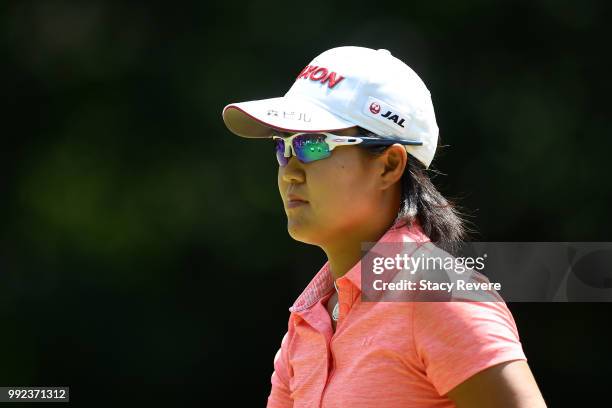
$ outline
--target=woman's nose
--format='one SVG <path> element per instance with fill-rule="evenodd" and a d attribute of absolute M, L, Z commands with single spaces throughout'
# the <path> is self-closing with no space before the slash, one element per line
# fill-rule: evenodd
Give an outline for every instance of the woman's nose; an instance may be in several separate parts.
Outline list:
<path fill-rule="evenodd" d="M 305 179 L 305 175 L 304 171 L 303 166 L 296 157 L 292 155 L 288 160 L 287 165 L 279 168 L 279 170 L 281 173 L 281 177 L 284 182 L 291 183 L 302 183 Z"/>

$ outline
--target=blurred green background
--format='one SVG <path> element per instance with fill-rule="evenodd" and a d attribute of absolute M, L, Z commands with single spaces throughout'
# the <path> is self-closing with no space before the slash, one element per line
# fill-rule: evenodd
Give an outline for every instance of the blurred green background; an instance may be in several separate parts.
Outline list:
<path fill-rule="evenodd" d="M 270 142 L 242 140 L 226 131 L 220 115 L 226 103 L 284 95 L 301 69 L 318 53 L 341 44 L 386 48 L 417 71 L 431 90 L 443 144 L 434 162 L 436 186 L 449 197 L 459 198 L 479 232 L 474 241 L 610 241 L 610 108 L 609 3 L 601 1 L 563 2 L 548 0 L 494 2 L 467 0 L 428 2 L 396 1 L 340 1 L 293 3 L 283 1 L 144 3 L 100 1 L 19 1 L 0 4 L 0 70 L 3 80 L 1 172 L 0 320 L 2 324 L 0 385 L 70 385 L 73 404 L 88 406 L 113 404 L 122 399 L 138 404 L 159 401 L 185 405 L 212 403 L 219 397 L 244 399 L 243 406 L 265 406 L 273 359 L 287 326 L 288 308 L 326 259 L 320 249 L 292 241 L 286 231 L 286 221 L 276 183 L 277 166 Z M 612 376 L 609 320 L 610 304 L 567 304 L 511 304 L 531 366 L 550 406 L 568 406 L 571 396 L 599 402 Z"/>

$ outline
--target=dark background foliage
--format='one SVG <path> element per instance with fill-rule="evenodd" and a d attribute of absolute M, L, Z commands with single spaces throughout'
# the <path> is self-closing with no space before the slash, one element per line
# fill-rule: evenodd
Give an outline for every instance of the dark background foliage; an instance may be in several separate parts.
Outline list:
<path fill-rule="evenodd" d="M 3 78 L 1 173 L 0 320 L 2 324 L 0 385 L 70 385 L 73 404 L 86 406 L 114 404 L 122 398 L 138 404 L 163 400 L 182 405 L 201 405 L 221 397 L 250 406 L 265 406 L 274 356 L 287 326 L 288 308 L 325 259 L 320 249 L 292 241 L 286 231 L 286 221 L 276 186 L 277 165 L 267 142 L 241 140 L 225 130 L 220 113 L 226 103 L 284 95 L 299 71 L 320 51 L 343 44 L 388 49 L 418 72 L 432 91 L 443 146 L 433 164 L 442 174 L 434 182 L 447 196 L 459 198 L 480 233 L 472 239 L 498 241 L 610 241 L 610 106 L 609 7 L 605 1 L 437 1 L 225 2 L 135 3 L 100 1 L 14 1 L 0 5 L 0 72 Z M 609 325 L 610 303 L 510 304 L 531 366 L 550 406 L 568 406 L 573 397 L 586 406 L 602 400 L 612 374 Z"/>

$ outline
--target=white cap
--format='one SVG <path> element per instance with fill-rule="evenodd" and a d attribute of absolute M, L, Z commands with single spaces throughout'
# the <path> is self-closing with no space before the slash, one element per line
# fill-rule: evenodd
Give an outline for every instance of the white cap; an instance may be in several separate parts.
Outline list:
<path fill-rule="evenodd" d="M 347 46 L 327 50 L 318 56 L 300 72 L 290 90 L 282 97 L 229 104 L 223 109 L 223 119 L 230 131 L 242 137 L 253 138 L 272 137 L 272 129 L 288 132 L 331 132 L 356 126 L 364 128 L 382 137 L 401 139 L 422 144 L 405 146 L 408 153 L 428 167 L 433 159 L 438 141 L 438 131 L 430 92 L 417 74 L 403 62 L 384 49 L 375 50 L 361 47 Z"/>

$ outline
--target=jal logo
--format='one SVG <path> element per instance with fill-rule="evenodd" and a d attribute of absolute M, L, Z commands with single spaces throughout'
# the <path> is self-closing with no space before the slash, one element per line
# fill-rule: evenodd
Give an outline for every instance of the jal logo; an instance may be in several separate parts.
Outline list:
<path fill-rule="evenodd" d="M 344 79 L 344 77 L 324 67 L 315 66 L 307 65 L 299 74 L 296 79 L 308 79 L 312 81 L 319 82 L 323 84 L 327 83 L 328 88 L 332 89 L 339 83 Z"/>
<path fill-rule="evenodd" d="M 394 115 L 392 111 L 387 111 L 385 114 L 381 115 L 383 117 L 394 122 L 394 123 L 403 128 L 404 128 L 403 124 L 405 120 L 404 118 L 399 117 L 399 115 L 395 114 Z"/>
<path fill-rule="evenodd" d="M 369 109 L 371 113 L 376 114 L 380 113 L 381 108 L 379 104 L 375 102 L 374 102 L 370 105 Z"/>

